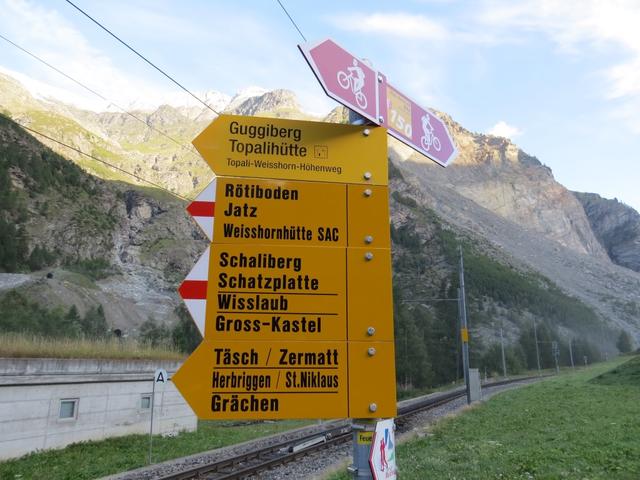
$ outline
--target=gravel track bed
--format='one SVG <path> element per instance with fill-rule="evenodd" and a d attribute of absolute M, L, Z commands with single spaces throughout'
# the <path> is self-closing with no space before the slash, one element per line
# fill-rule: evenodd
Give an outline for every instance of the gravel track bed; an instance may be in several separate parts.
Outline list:
<path fill-rule="evenodd" d="M 283 442 L 287 440 L 294 440 L 315 433 L 322 432 L 338 425 L 341 421 L 330 421 L 297 429 L 284 433 L 280 433 L 234 445 L 175 459 L 145 467 L 104 477 L 98 480 L 153 480 L 168 474 L 223 460 Z"/>
<path fill-rule="evenodd" d="M 332 421 L 291 431 L 284 434 L 277 434 L 239 444 L 165 462 L 156 465 L 105 477 L 100 480 L 152 480 L 168 474 L 208 463 L 222 460 L 282 442 L 286 439 L 296 439 L 314 433 L 321 432 L 342 423 L 341 421 Z M 350 441 L 309 455 L 298 461 L 260 473 L 256 478 L 267 480 L 320 479 L 329 473 L 346 467 L 351 461 L 352 446 Z M 429 426 L 439 419 L 462 411 L 466 406 L 466 398 L 462 397 L 439 407 L 413 415 L 399 428 L 396 434 L 399 442 L 411 437 L 425 435 Z M 507 385 L 493 387 L 483 386 L 483 401 L 487 400 L 497 393 L 537 381 L 533 379 Z"/>

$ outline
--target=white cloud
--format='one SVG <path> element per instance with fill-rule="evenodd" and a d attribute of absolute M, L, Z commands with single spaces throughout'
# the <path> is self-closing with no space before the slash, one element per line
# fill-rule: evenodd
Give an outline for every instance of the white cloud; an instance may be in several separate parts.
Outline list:
<path fill-rule="evenodd" d="M 33 92 L 42 96 L 51 96 L 84 108 L 99 110 L 108 108 L 110 101 L 125 106 L 139 99 L 142 92 L 147 97 L 160 97 L 167 93 L 169 89 L 159 88 L 140 78 L 133 73 L 118 69 L 107 55 L 90 45 L 87 38 L 57 12 L 24 0 L 0 0 L 0 7 L 3 13 L 0 25 L 9 38 L 64 73 L 108 99 L 107 102 L 33 59 L 24 73 L 35 79 L 27 84 Z"/>
<path fill-rule="evenodd" d="M 507 138 L 512 139 L 522 134 L 522 130 L 514 126 L 508 124 L 504 121 L 501 120 L 488 130 L 487 133 L 490 135 L 498 136 Z"/>
<path fill-rule="evenodd" d="M 443 23 L 431 19 L 425 16 L 398 12 L 396 13 L 374 13 L 368 14 L 362 13 L 342 14 L 329 20 L 339 28 L 349 31 L 418 40 L 430 40 L 445 41 L 449 36 L 449 31 Z"/>
<path fill-rule="evenodd" d="M 602 65 L 602 59 L 610 65 L 595 71 L 604 79 L 605 87 L 601 93 L 605 100 L 618 100 L 625 105 L 611 104 L 611 113 L 624 120 L 632 130 L 637 131 L 640 122 L 640 100 L 640 17 L 640 7 L 637 0 L 527 0 L 515 3 L 507 0 L 489 0 L 484 5 L 484 9 L 478 17 L 481 25 L 501 32 L 512 37 L 517 31 L 542 32 L 553 40 L 561 52 L 594 60 L 594 64 Z M 629 104 L 634 105 L 632 109 L 628 108 Z"/>

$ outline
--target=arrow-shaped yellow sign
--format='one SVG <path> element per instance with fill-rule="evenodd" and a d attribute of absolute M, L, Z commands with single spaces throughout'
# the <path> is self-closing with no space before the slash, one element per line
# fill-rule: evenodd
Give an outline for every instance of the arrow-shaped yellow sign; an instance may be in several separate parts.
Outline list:
<path fill-rule="evenodd" d="M 248 177 L 379 185 L 388 185 L 386 129 L 380 127 L 345 125 L 317 122 L 225 115 L 220 115 L 197 137 L 193 140 L 193 144 L 216 174 L 222 176 Z"/>

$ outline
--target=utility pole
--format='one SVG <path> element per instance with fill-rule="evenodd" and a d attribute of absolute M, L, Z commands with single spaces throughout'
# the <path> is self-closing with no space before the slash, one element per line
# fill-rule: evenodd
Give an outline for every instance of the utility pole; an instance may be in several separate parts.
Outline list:
<path fill-rule="evenodd" d="M 537 363 L 538 375 L 541 376 L 541 370 L 540 359 L 538 343 L 537 330 L 535 318 L 533 318 L 534 336 L 535 341 L 536 357 Z"/>
<path fill-rule="evenodd" d="M 503 331 L 502 324 L 500 327 L 500 332 L 501 352 L 503 373 L 503 378 L 507 378 L 507 375 L 506 362 L 504 344 Z"/>
<path fill-rule="evenodd" d="M 469 349 L 468 342 L 469 338 L 468 331 L 466 309 L 466 299 L 464 277 L 464 265 L 461 245 L 459 248 L 459 253 L 460 257 L 459 264 L 460 287 L 459 296 L 460 316 L 461 322 L 460 335 L 462 342 L 463 364 L 467 400 L 467 404 L 471 404 L 471 399 L 469 373 Z"/>
<path fill-rule="evenodd" d="M 575 369 L 574 359 L 573 355 L 572 346 L 573 338 L 570 338 L 569 345 L 569 349 L 571 365 L 572 369 Z"/>

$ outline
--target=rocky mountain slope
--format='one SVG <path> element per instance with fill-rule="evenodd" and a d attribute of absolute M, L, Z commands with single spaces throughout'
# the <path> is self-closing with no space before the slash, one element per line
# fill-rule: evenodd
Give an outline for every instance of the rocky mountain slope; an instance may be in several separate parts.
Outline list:
<path fill-rule="evenodd" d="M 50 307 L 76 305 L 81 315 L 98 304 L 103 306 L 109 324 L 126 332 L 132 331 L 150 317 L 171 323 L 177 320 L 173 310 L 180 303 L 175 288 L 192 266 L 206 245 L 204 237 L 184 210 L 184 202 L 161 191 L 119 182 L 105 181 L 89 175 L 52 151 L 7 119 L 0 117 L 0 175 L 4 181 L 0 203 L 0 221 L 4 230 L 0 236 L 0 271 L 35 270 L 30 274 L 0 274 L 0 291 L 17 288 L 28 297 Z"/>
<path fill-rule="evenodd" d="M 617 264 L 631 269 L 640 273 L 640 214 L 632 208 L 616 200 L 605 199 L 596 194 L 573 192 L 584 208 L 593 231 L 612 261 Z"/>
<path fill-rule="evenodd" d="M 566 337 L 588 330 L 593 340 L 604 339 L 603 348 L 613 351 L 614 333 L 620 327 L 640 336 L 640 274 L 612 263 L 618 259 L 598 228 L 593 227 L 593 216 L 577 197 L 555 181 L 550 170 L 506 139 L 471 133 L 444 115 L 461 153 L 451 168 L 443 169 L 391 139 L 389 153 L 393 172 L 391 209 L 394 240 L 394 281 L 400 295 L 434 297 L 453 286 L 456 262 L 450 254 L 451 235 L 465 245 L 465 251 L 483 267 L 474 271 L 480 284 L 470 305 L 470 318 L 477 317 L 476 333 L 488 341 L 496 335 L 495 322 L 502 321 L 512 342 L 532 319 L 550 315 Z M 116 298 L 129 302 L 121 309 L 135 311 L 128 323 L 133 326 L 147 315 L 172 322 L 171 308 L 180 303 L 174 291 L 206 244 L 184 210 L 185 203 L 171 196 L 126 184 L 132 180 L 99 164 L 45 140 L 36 150 L 55 149 L 89 172 L 113 181 L 96 181 L 94 196 L 85 195 L 86 205 L 59 196 L 55 191 L 31 198 L 17 168 L 12 175 L 13 189 L 23 189 L 29 212 L 23 226 L 30 234 L 29 250 L 40 244 L 48 250 L 60 249 L 64 256 L 80 261 L 93 258 L 106 258 L 117 272 L 91 284 L 104 296 L 91 300 L 117 304 Z M 191 195 L 202 189 L 213 175 L 188 143 L 212 118 L 212 113 L 195 106 L 162 106 L 150 111 L 129 112 L 144 120 L 144 124 L 125 113 L 81 111 L 62 104 L 33 99 L 14 79 L 0 77 L 0 108 L 12 118 L 182 194 Z M 305 119 L 291 91 L 260 92 L 245 99 L 230 100 L 226 108 L 234 113 Z M 550 293 L 563 305 L 572 304 L 560 317 L 517 298 L 513 301 L 486 287 L 493 281 L 479 275 L 487 268 L 502 272 L 503 278 L 528 279 L 518 295 L 535 290 L 540 297 Z M 77 219 L 95 214 L 108 224 L 107 232 L 92 232 Z M 597 313 L 595 321 L 586 310 L 583 329 L 572 298 Z M 53 213 L 42 216 L 39 207 L 45 199 L 56 206 Z M 336 109 L 326 119 L 344 121 L 344 109 Z M 111 313 L 115 325 L 128 321 L 125 313 Z M 425 315 L 439 315 L 437 307 L 426 305 Z M 5 133 L 5 143 L 27 142 Z M 64 282 L 66 273 L 53 277 Z M 626 250 L 636 252 L 633 241 Z"/>

